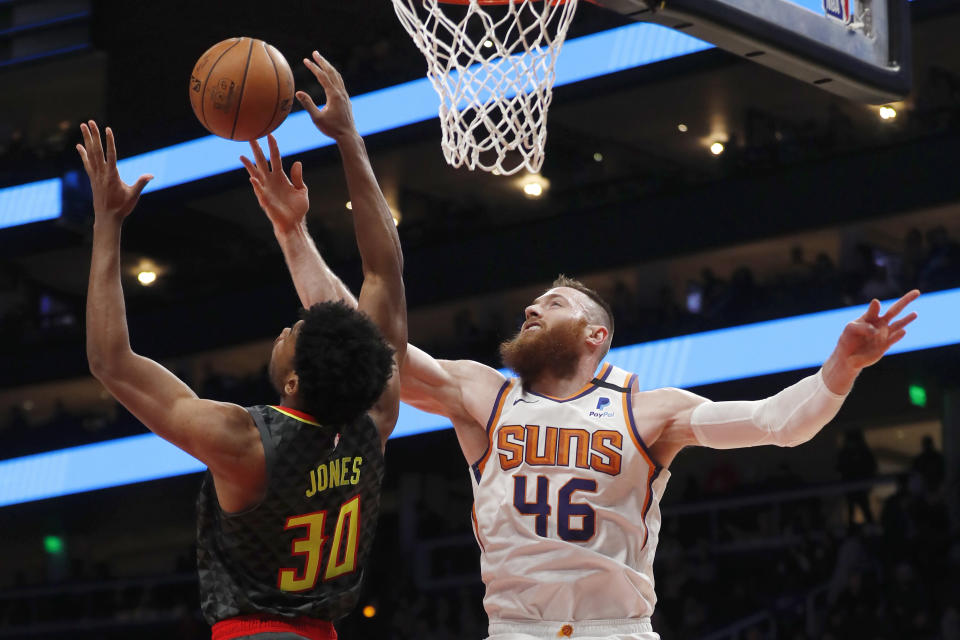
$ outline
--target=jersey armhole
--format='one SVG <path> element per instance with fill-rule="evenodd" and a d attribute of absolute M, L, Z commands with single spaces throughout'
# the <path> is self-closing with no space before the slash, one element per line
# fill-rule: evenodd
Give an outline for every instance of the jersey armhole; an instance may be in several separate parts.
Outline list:
<path fill-rule="evenodd" d="M 487 460 L 492 450 L 492 436 L 493 430 L 503 410 L 504 404 L 509 393 L 513 386 L 515 380 L 509 377 L 502 385 L 498 393 L 486 425 L 487 441 L 487 447 L 482 457 L 472 464 L 470 466 L 478 483 L 479 483 Z"/>
<path fill-rule="evenodd" d="M 240 511 L 232 512 L 225 511 L 220 504 L 215 489 L 215 479 L 211 476 L 211 482 L 214 486 L 214 493 L 213 498 L 222 517 L 231 518 L 246 515 L 256 510 L 266 500 L 272 478 L 273 462 L 275 458 L 275 448 L 271 434 L 264 420 L 262 412 L 259 407 L 245 407 L 245 409 L 252 418 L 258 429 L 265 456 L 265 484 L 264 493 L 259 500 L 250 506 Z"/>

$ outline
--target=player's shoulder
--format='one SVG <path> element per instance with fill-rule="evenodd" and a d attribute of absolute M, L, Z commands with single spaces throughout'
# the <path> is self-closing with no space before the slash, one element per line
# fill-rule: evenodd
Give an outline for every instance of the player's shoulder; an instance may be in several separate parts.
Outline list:
<path fill-rule="evenodd" d="M 502 386 L 508 379 L 503 373 L 485 364 L 471 360 L 439 360 L 440 364 L 452 375 L 456 377 L 463 383 L 473 386 L 492 386 L 498 388 Z"/>
<path fill-rule="evenodd" d="M 633 403 L 635 410 L 654 413 L 673 414 L 692 408 L 708 400 L 707 399 L 689 391 L 674 387 L 664 387 L 651 390 L 640 390 L 636 388 L 632 389 Z"/>

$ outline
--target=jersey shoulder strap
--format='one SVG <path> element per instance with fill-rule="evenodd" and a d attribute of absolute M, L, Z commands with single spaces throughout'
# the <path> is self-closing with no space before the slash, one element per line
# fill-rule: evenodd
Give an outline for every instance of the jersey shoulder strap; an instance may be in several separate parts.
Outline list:
<path fill-rule="evenodd" d="M 607 363 L 602 366 L 596 378 L 592 382 L 597 386 L 621 393 L 627 393 L 631 391 L 631 387 L 636 376 L 629 372 L 614 366 Z"/>

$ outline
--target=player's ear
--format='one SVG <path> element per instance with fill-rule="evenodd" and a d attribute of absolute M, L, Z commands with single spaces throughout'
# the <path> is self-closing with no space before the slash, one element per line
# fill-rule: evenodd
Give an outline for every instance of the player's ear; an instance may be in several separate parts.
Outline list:
<path fill-rule="evenodd" d="M 286 397 L 291 397 L 295 395 L 299 388 L 299 382 L 297 374 L 295 372 L 291 372 L 284 381 L 283 390 L 283 395 Z"/>
<path fill-rule="evenodd" d="M 607 339 L 609 335 L 609 330 L 605 327 L 601 325 L 587 325 L 587 340 L 589 344 L 596 346 L 602 345 Z"/>

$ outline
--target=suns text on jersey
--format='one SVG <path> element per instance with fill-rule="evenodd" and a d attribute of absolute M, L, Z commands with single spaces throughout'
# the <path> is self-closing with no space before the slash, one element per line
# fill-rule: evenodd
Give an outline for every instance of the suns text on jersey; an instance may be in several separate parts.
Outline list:
<path fill-rule="evenodd" d="M 619 431 L 599 430 L 592 432 L 582 429 L 532 425 L 504 425 L 499 428 L 497 435 L 497 450 L 500 467 L 504 470 L 514 469 L 524 463 L 531 466 L 574 466 L 581 469 L 590 469 L 610 475 L 618 475 L 621 469 L 623 436 Z"/>
<path fill-rule="evenodd" d="M 334 487 L 358 484 L 363 460 L 361 456 L 355 457 L 346 457 L 330 460 L 322 463 L 309 473 L 309 488 L 304 492 L 308 499 L 329 488 Z"/>

